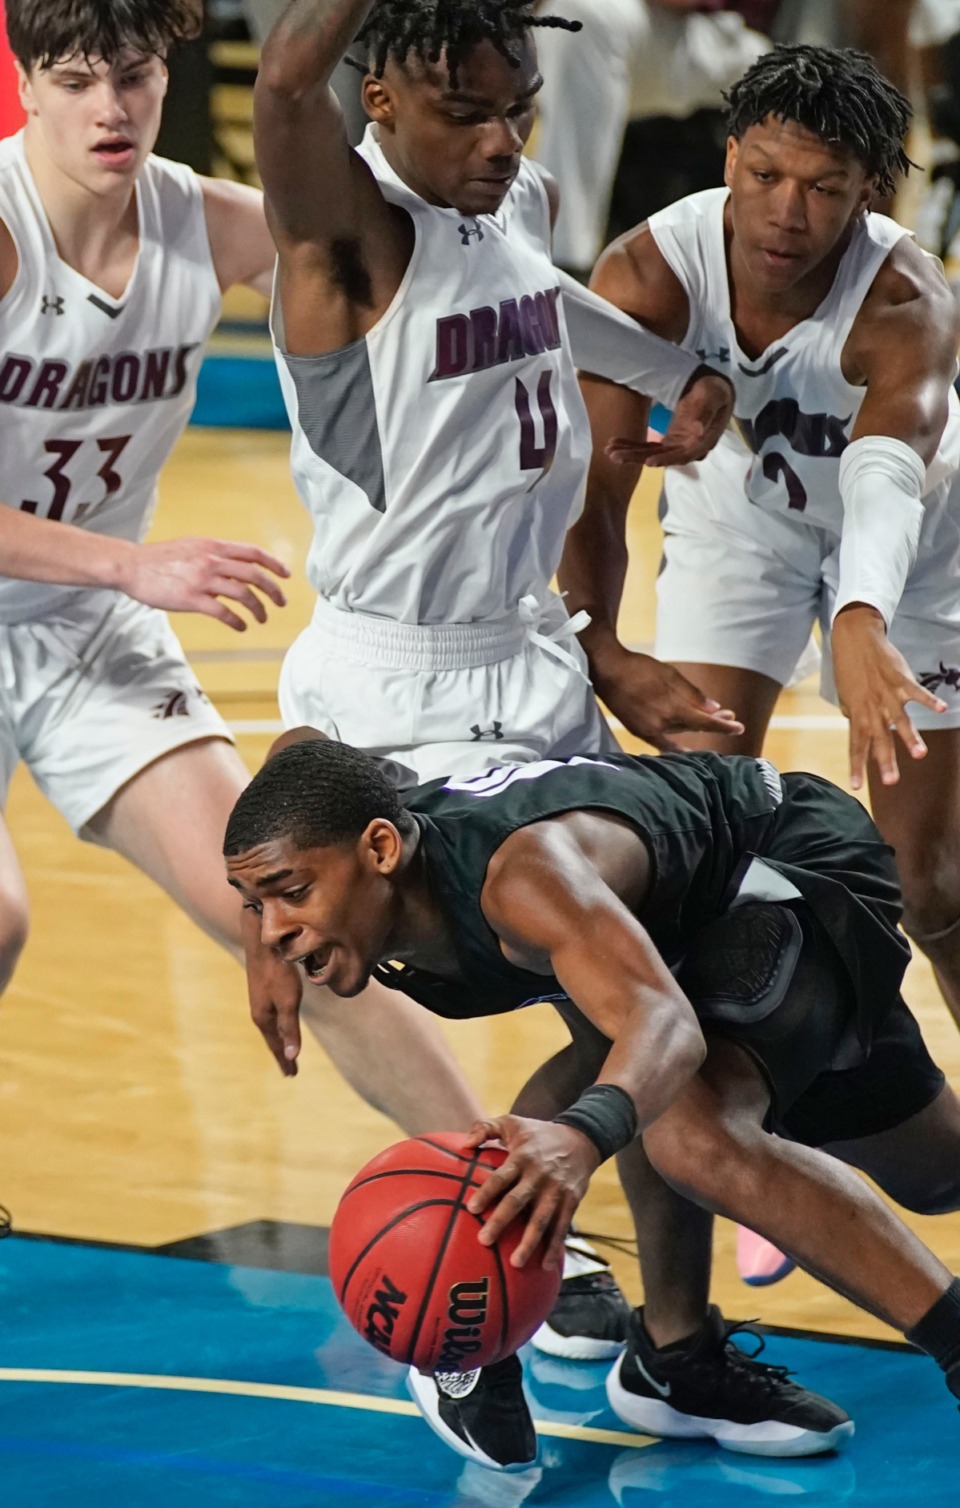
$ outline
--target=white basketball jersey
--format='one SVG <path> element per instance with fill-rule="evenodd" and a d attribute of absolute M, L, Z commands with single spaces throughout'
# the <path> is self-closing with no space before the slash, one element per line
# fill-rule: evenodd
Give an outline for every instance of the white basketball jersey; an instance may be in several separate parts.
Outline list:
<path fill-rule="evenodd" d="M 580 397 L 550 252 L 549 210 L 541 179 L 526 161 L 498 214 L 473 218 L 425 203 L 390 169 L 371 125 L 360 148 L 388 201 L 405 209 L 414 224 L 415 244 L 409 267 L 390 307 L 365 338 L 335 352 L 306 359 L 285 351 L 278 300 L 273 313 L 279 372 L 293 431 L 292 470 L 299 493 L 313 515 L 314 535 L 307 573 L 315 589 L 337 607 L 412 623 L 472 622 L 505 616 L 530 592 L 542 596 L 556 568 L 567 529 L 580 509 L 590 449 L 589 423 Z"/>
<path fill-rule="evenodd" d="M 734 427 L 720 443 L 751 453 L 745 489 L 751 501 L 770 511 L 784 513 L 840 536 L 844 515 L 839 490 L 839 459 L 848 442 L 867 389 L 845 381 L 840 358 L 860 307 L 892 248 L 908 231 L 883 215 L 869 214 L 858 221 L 829 292 L 817 310 L 752 360 L 740 350 L 732 317 L 724 232 L 724 211 L 729 191 L 721 189 L 697 193 L 650 217 L 649 226 L 659 249 L 689 295 L 690 321 L 682 345 L 731 377 L 736 391 Z M 938 455 L 927 472 L 927 492 L 955 470 L 960 462 L 960 405 L 951 391 L 949 420 Z"/>
<path fill-rule="evenodd" d="M 116 300 L 61 260 L 25 157 L 22 133 L 0 143 L 0 216 L 16 243 L 20 263 L 13 285 L 0 304 L 0 502 L 42 517 L 133 540 L 143 538 L 152 516 L 157 475 L 192 412 L 202 350 L 221 309 L 221 296 L 210 253 L 200 185 L 190 168 L 149 156 L 136 187 L 140 230 L 139 253 L 125 293 Z M 62 610 L 81 589 L 0 578 L 0 623 L 20 622 Z"/>

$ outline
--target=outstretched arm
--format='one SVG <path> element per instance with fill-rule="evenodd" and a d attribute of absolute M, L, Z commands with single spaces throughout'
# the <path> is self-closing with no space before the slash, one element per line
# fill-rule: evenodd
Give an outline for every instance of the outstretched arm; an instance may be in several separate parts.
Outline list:
<path fill-rule="evenodd" d="M 842 360 L 847 379 L 866 386 L 866 393 L 840 466 L 840 488 L 844 511 L 837 596 L 831 637 L 836 683 L 841 706 L 850 720 L 850 766 L 852 787 L 860 788 L 868 763 L 873 759 L 883 785 L 899 780 L 894 732 L 912 758 L 922 758 L 927 750 L 904 706 L 910 701 L 940 712 L 946 705 L 917 682 L 912 669 L 887 637 L 888 629 L 916 559 L 923 522 L 928 467 L 934 461 L 948 417 L 958 338 L 957 310 L 939 264 L 908 242 L 898 244 L 880 273 L 847 341 Z"/>
<path fill-rule="evenodd" d="M 735 735 L 743 730 L 730 713 L 705 697 L 678 672 L 651 657 L 626 650 L 618 638 L 617 623 L 627 568 L 626 524 L 630 502 L 644 465 L 693 458 L 684 446 L 692 442 L 696 454 L 703 434 L 683 435 L 672 454 L 666 450 L 670 434 L 659 448 L 648 443 L 649 400 L 639 393 L 584 372 L 580 383 L 591 423 L 593 447 L 584 512 L 568 533 L 559 574 L 571 613 L 585 608 L 592 621 L 580 636 L 599 695 L 629 731 L 660 749 L 681 748 L 683 731 L 721 732 Z M 669 342 L 682 340 L 689 318 L 686 295 L 646 229 L 642 228 L 613 245 L 600 260 L 592 284 L 607 301 Z M 724 392 L 730 392 L 725 380 L 715 376 L 709 380 Z M 685 426 L 685 415 L 677 409 L 673 425 Z M 724 427 L 730 409 L 715 416 Z"/>
<path fill-rule="evenodd" d="M 677 985 L 645 930 L 584 853 L 563 822 L 541 823 L 512 835 L 494 858 L 482 896 L 483 912 L 510 959 L 525 967 L 553 974 L 576 1007 L 612 1044 L 597 1080 L 630 1099 L 639 1132 L 662 1114 L 686 1086 L 702 1063 L 706 1048 L 692 1006 Z M 507 1116 L 479 1124 L 470 1135 L 474 1144 L 499 1136 L 511 1154 L 471 1200 L 472 1211 L 497 1205 L 480 1238 L 491 1243 L 520 1210 L 527 1210 L 527 1231 L 514 1260 L 522 1266 L 542 1240 L 547 1242 L 546 1265 L 562 1260 L 562 1242 L 573 1214 L 600 1159 L 596 1146 L 584 1133 L 566 1125 Z"/>
<path fill-rule="evenodd" d="M 140 544 L 28 514 L 0 503 L 0 568 L 5 576 L 54 584 L 118 589 L 138 601 L 170 611 L 196 612 L 216 618 L 235 630 L 244 631 L 248 624 L 228 603 L 239 603 L 258 623 L 266 621 L 267 612 L 258 592 L 281 608 L 287 600 L 274 578 L 290 575 L 283 563 L 255 545 L 209 538 L 182 538 L 164 542 Z"/>

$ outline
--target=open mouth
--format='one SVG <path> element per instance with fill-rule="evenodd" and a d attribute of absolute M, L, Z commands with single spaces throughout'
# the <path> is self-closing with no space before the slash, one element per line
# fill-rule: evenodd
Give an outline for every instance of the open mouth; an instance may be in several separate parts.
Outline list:
<path fill-rule="evenodd" d="M 100 141 L 93 149 L 94 154 L 102 161 L 114 165 L 124 165 L 134 156 L 134 146 L 130 140 L 124 137 Z"/>
<path fill-rule="evenodd" d="M 303 967 L 306 977 L 311 983 L 320 984 L 324 982 L 332 959 L 333 951 L 332 946 L 315 950 L 291 960 Z"/>

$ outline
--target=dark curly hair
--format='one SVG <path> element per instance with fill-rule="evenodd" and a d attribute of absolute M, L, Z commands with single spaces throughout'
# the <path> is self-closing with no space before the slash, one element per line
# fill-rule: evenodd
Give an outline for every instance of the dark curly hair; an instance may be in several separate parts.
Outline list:
<path fill-rule="evenodd" d="M 411 53 L 423 63 L 436 63 L 444 54 L 452 83 L 456 86 L 459 66 L 472 48 L 487 39 L 515 66 L 520 66 L 519 43 L 533 27 L 555 27 L 574 32 L 582 29 L 581 23 L 547 15 L 535 14 L 534 0 L 378 0 L 356 41 L 365 48 L 371 71 L 381 78 L 389 58 L 402 66 Z"/>
<path fill-rule="evenodd" d="M 876 176 L 878 192 L 886 196 L 894 191 L 897 173 L 906 173 L 911 165 L 903 146 L 913 111 L 908 100 L 881 74 L 868 54 L 852 49 L 839 49 L 808 45 L 778 46 L 758 59 L 726 95 L 728 132 L 739 140 L 750 126 L 760 124 L 770 116 L 797 123 L 829 144 L 847 149 L 858 158 L 870 176 Z"/>
<path fill-rule="evenodd" d="M 355 748 L 332 740 L 316 739 L 293 744 L 271 757 L 241 794 L 228 821 L 223 848 L 224 855 L 230 857 L 274 840 L 290 839 L 298 850 L 331 847 L 357 840 L 371 822 L 379 818 L 392 822 L 404 835 L 412 831 L 414 822 L 402 805 L 396 788 L 373 758 Z"/>
<path fill-rule="evenodd" d="M 112 65 L 125 49 L 164 57 L 176 43 L 198 35 L 202 26 L 202 7 L 198 0 L 6 0 L 6 28 L 10 49 L 26 71 L 36 66 L 45 70 L 58 61 L 79 57 L 101 59 Z"/>

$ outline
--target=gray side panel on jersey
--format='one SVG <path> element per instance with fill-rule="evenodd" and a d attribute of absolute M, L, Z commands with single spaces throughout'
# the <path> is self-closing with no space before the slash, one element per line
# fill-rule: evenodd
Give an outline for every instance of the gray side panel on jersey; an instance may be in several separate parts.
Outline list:
<path fill-rule="evenodd" d="M 296 389 L 299 423 L 314 454 L 363 490 L 375 511 L 386 512 L 384 468 L 370 361 L 366 341 L 361 339 L 339 351 L 319 357 L 294 357 L 281 352 Z"/>

